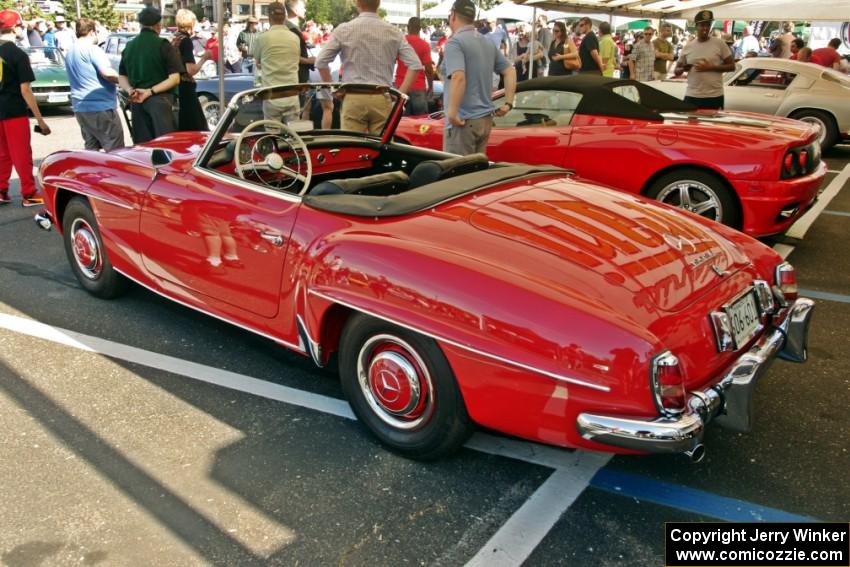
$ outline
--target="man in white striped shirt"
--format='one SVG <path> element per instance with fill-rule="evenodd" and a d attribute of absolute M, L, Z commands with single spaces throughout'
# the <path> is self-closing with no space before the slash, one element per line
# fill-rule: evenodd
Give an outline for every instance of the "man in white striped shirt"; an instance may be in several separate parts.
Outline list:
<path fill-rule="evenodd" d="M 353 20 L 339 25 L 324 44 L 315 64 L 324 82 L 332 82 L 329 65 L 339 53 L 345 82 L 383 85 L 389 87 L 393 86 L 395 62 L 398 57 L 409 67 L 399 90 L 406 95 L 418 71 L 423 71 L 423 65 L 399 29 L 384 21 L 376 14 L 381 0 L 356 0 L 359 16 Z M 379 134 L 384 127 L 393 105 L 389 95 L 350 94 L 345 96 L 341 113 L 341 129 Z"/>

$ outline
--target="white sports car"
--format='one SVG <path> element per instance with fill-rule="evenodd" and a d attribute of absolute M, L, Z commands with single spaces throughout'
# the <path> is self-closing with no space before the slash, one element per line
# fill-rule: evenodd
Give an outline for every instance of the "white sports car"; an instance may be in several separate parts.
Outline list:
<path fill-rule="evenodd" d="M 743 59 L 737 63 L 736 70 L 728 73 L 724 77 L 725 110 L 746 111 L 793 118 L 817 124 L 821 130 L 819 139 L 822 149 L 826 149 L 844 139 L 850 139 L 850 77 L 837 71 L 814 64 L 782 59 L 757 57 Z M 680 98 L 684 98 L 686 82 L 680 79 L 670 79 L 650 82 L 653 87 Z"/>

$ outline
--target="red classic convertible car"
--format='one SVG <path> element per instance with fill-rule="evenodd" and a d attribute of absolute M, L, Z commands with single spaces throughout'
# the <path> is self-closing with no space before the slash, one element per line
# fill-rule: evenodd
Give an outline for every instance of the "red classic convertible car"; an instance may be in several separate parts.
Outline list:
<path fill-rule="evenodd" d="M 61 151 L 45 159 L 38 173 L 47 201 L 36 222 L 60 230 L 72 271 L 85 290 L 104 299 L 118 296 L 130 279 L 167 298 L 270 339 L 325 366 L 336 352 L 344 391 L 357 417 L 387 446 L 410 457 L 433 459 L 461 446 L 476 423 L 509 434 L 560 446 L 626 452 L 685 452 L 701 456 L 704 429 L 712 419 L 744 431 L 750 426 L 754 386 L 776 356 L 803 362 L 813 301 L 797 297 L 795 272 L 774 251 L 738 231 L 638 196 L 581 183 L 560 167 L 491 163 L 482 155 L 460 157 L 390 141 L 402 111 L 399 92 L 374 86 L 344 85 L 345 96 L 370 97 L 392 110 L 379 135 L 337 131 L 297 131 L 313 125 L 262 120 L 262 106 L 292 100 L 311 86 L 254 89 L 235 96 L 214 133 L 178 133 L 115 152 Z"/>
<path fill-rule="evenodd" d="M 520 82 L 513 109 L 505 116 L 496 118 L 487 149 L 489 159 L 536 164 L 551 164 L 575 170 L 580 177 L 627 192 L 647 196 L 740 229 L 754 237 L 784 232 L 813 202 L 827 169 L 821 161 L 817 126 L 792 120 L 742 112 L 697 111 L 693 106 L 640 82 L 583 75 L 567 77 L 549 77 Z M 442 112 L 426 117 L 405 117 L 395 134 L 398 139 L 420 147 L 442 149 L 444 122 Z M 501 94 L 496 94 L 496 107 L 501 106 Z"/>

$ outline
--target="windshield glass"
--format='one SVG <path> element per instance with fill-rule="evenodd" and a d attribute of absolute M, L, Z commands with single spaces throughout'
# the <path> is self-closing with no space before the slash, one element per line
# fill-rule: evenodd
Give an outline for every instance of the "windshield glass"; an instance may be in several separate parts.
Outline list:
<path fill-rule="evenodd" d="M 283 122 L 298 133 L 321 130 L 327 133 L 353 134 L 381 138 L 384 133 L 400 99 L 400 94 L 390 88 L 371 85 L 347 85 L 331 84 L 325 85 L 306 84 L 264 88 L 246 92 L 232 100 L 227 116 L 224 132 L 237 136 L 249 125 L 259 120 L 274 120 Z"/>
<path fill-rule="evenodd" d="M 63 57 L 60 50 L 54 47 L 27 47 L 23 49 L 28 55 L 32 66 L 36 67 L 54 65 L 64 65 Z"/>

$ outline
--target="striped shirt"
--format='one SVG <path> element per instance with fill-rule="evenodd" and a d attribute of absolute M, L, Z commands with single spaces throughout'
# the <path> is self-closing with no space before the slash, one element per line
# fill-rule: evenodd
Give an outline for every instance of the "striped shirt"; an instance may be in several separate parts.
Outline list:
<path fill-rule="evenodd" d="M 407 42 L 400 30 L 380 18 L 375 12 L 362 12 L 358 17 L 337 27 L 323 47 L 315 62 L 315 69 L 328 69 L 330 64 L 339 53 L 341 60 L 345 82 L 374 84 L 392 86 L 394 77 L 393 73 L 397 57 L 406 64 L 408 68 L 417 71 L 423 69 L 423 65 L 413 49 Z"/>

